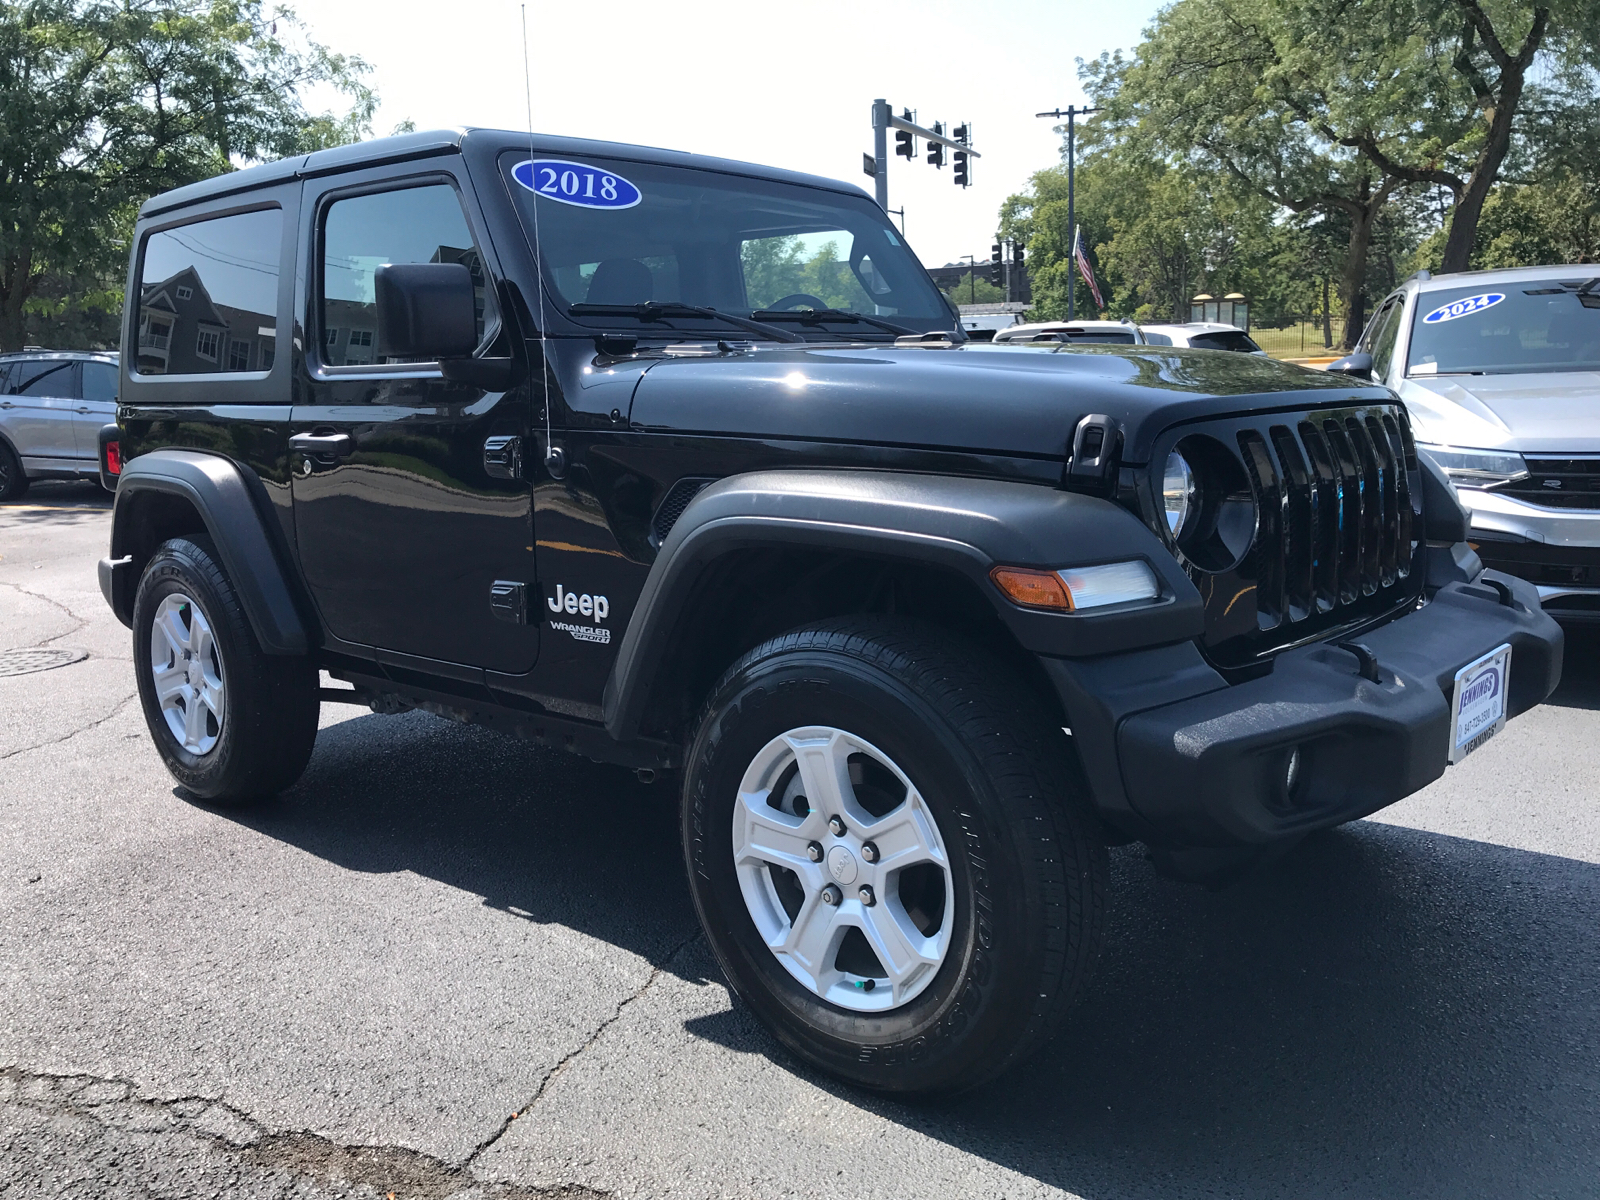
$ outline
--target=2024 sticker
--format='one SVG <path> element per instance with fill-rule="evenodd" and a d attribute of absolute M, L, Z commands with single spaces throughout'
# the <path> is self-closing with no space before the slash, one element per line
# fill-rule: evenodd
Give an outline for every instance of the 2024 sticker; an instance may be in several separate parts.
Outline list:
<path fill-rule="evenodd" d="M 512 175 L 518 184 L 540 196 L 562 203 L 588 208 L 613 210 L 630 208 L 640 203 L 642 195 L 638 187 L 618 174 L 585 164 L 561 160 L 525 160 L 512 167 Z"/>
<path fill-rule="evenodd" d="M 1423 318 L 1424 324 L 1436 324 L 1457 319 L 1483 311 L 1500 303 L 1506 299 L 1506 295 L 1502 293 L 1484 293 L 1459 299 L 1427 313 Z"/>

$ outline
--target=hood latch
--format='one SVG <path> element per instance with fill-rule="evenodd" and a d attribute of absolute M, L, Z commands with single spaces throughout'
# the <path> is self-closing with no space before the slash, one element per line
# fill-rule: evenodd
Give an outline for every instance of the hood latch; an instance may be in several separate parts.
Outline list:
<path fill-rule="evenodd" d="M 1120 461 L 1121 433 L 1115 421 L 1105 414 L 1091 414 L 1083 417 L 1075 428 L 1072 439 L 1071 457 L 1064 473 L 1063 486 L 1075 491 L 1109 495 L 1114 491 Z"/>

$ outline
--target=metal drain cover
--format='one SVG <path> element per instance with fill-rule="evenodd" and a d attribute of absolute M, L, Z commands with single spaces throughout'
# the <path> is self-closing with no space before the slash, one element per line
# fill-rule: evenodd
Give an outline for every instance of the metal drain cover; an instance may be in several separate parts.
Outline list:
<path fill-rule="evenodd" d="M 43 647 L 22 649 L 0 652 L 0 677 L 12 676 L 43 671 L 71 664 L 85 659 L 88 655 L 87 650 Z"/>

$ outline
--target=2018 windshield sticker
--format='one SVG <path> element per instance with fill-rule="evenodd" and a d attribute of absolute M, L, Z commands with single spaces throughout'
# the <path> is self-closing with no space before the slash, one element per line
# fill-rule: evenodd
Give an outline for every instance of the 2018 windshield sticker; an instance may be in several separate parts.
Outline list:
<path fill-rule="evenodd" d="M 625 209 L 638 205 L 642 198 L 640 189 L 620 175 L 586 164 L 562 160 L 525 160 L 512 167 L 512 176 L 518 184 L 539 196 L 565 204 L 595 209 Z"/>
<path fill-rule="evenodd" d="M 1506 299 L 1506 295 L 1502 293 L 1484 293 L 1459 299 L 1427 313 L 1423 318 L 1424 324 L 1436 324 L 1457 319 L 1483 311 L 1500 303 Z"/>

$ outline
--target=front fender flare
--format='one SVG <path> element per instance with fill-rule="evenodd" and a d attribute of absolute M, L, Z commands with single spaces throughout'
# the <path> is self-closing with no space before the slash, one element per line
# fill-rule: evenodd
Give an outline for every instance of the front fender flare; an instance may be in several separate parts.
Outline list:
<path fill-rule="evenodd" d="M 192 450 L 166 449 L 144 453 L 126 464 L 118 482 L 113 513 L 110 566 L 114 577 L 133 565 L 133 515 L 142 501 L 152 493 L 174 494 L 186 500 L 196 509 L 212 540 L 264 652 L 279 655 L 307 654 L 311 644 L 283 565 L 241 467 L 221 455 Z M 118 618 L 131 625 L 134 581 L 102 582 Z"/>
<path fill-rule="evenodd" d="M 758 471 L 722 480 L 702 490 L 683 512 L 657 555 L 626 630 L 604 694 L 604 718 L 609 733 L 623 741 L 638 734 L 652 683 L 699 576 L 719 557 L 739 549 L 776 545 L 805 545 L 947 567 L 972 579 L 1021 646 L 1037 654 L 1080 657 L 1193 639 L 1203 631 L 1203 605 L 1198 592 L 1160 540 L 1129 511 L 1110 501 L 1035 484 L 970 478 L 863 471 Z M 989 570 L 997 564 L 1054 568 L 1143 558 L 1162 581 L 1163 597 L 1152 605 L 1093 613 L 1059 614 L 1020 608 L 1006 599 L 991 582 Z"/>

